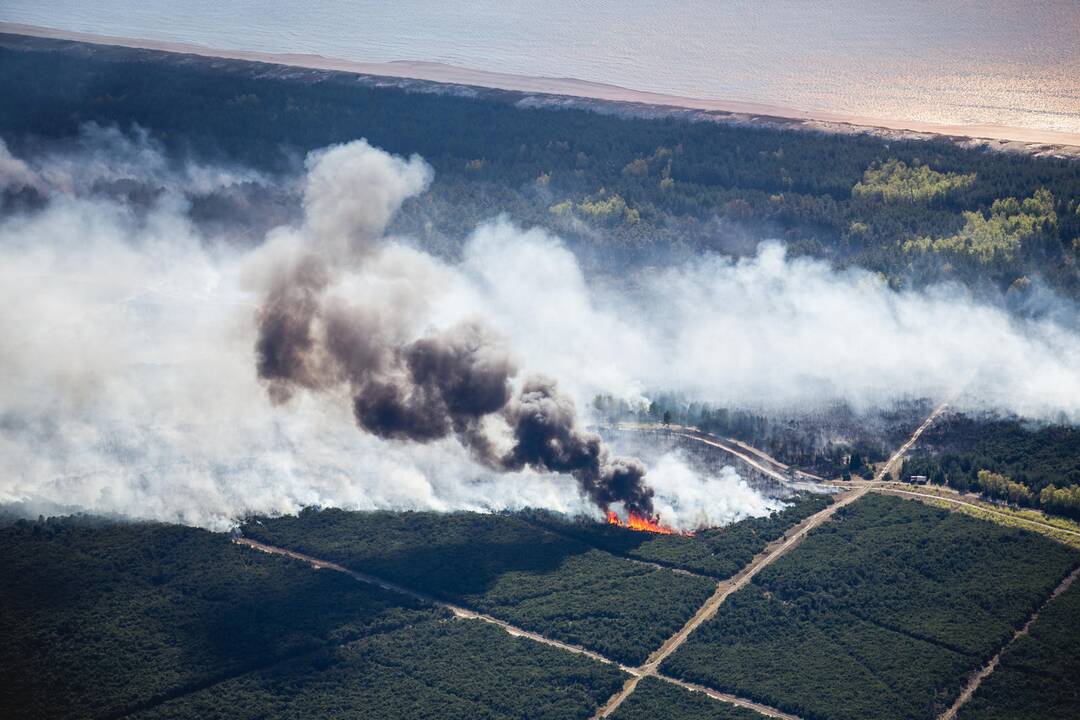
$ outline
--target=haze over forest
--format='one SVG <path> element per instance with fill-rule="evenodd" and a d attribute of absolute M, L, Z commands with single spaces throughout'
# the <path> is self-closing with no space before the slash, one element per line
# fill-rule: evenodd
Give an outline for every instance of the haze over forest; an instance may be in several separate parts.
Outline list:
<path fill-rule="evenodd" d="M 0 717 L 107 720 L 342 717 L 484 719 L 1043 720 L 1080 714 L 1080 383 L 1080 94 L 1074 5 L 874 3 L 611 4 L 442 8 L 329 3 L 297 8 L 196 2 L 184 8 L 110 0 L 95 6 L 8 4 L 0 14 L 0 190 L 0 636 Z"/>

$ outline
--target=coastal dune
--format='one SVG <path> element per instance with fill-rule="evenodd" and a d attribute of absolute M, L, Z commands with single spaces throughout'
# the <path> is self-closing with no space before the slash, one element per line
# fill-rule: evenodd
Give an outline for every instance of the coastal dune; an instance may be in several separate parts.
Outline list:
<path fill-rule="evenodd" d="M 92 34 L 21 24 L 0 22 L 0 33 L 129 48 L 188 54 L 212 58 L 259 62 L 311 69 L 347 72 L 365 75 L 487 88 L 584 100 L 625 104 L 631 109 L 636 106 L 717 114 L 719 119 L 767 123 L 838 133 L 871 133 L 901 138 L 945 136 L 963 141 L 986 142 L 991 148 L 1045 154 L 1080 156 L 1080 133 L 989 124 L 951 125 L 882 118 L 875 118 L 824 111 L 808 111 L 750 102 L 705 99 L 635 90 L 621 86 L 569 78 L 539 77 L 464 68 L 442 63 L 421 61 L 361 62 L 312 54 L 280 53 L 212 48 L 196 43 L 163 41 Z"/>

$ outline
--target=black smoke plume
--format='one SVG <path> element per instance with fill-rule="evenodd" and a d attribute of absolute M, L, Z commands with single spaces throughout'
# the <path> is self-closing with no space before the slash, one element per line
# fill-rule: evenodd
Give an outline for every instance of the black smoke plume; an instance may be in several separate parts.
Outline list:
<path fill-rule="evenodd" d="M 620 502 L 631 512 L 652 516 L 652 491 L 643 482 L 645 471 L 640 461 L 611 456 L 599 436 L 582 429 L 572 400 L 559 391 L 554 381 L 541 377 L 527 377 L 515 395 L 514 382 L 518 369 L 506 344 L 480 321 L 469 321 L 404 342 L 410 331 L 407 315 L 388 298 L 355 305 L 328 297 L 336 281 L 367 264 L 378 252 L 378 240 L 387 220 L 406 197 L 420 191 L 427 182 L 408 182 L 409 175 L 418 175 L 412 166 L 363 144 L 355 143 L 330 150 L 312 164 L 305 199 L 308 216 L 294 239 L 302 248 L 274 259 L 258 316 L 257 371 L 275 402 L 286 402 L 295 390 L 324 391 L 347 387 L 358 427 L 381 438 L 424 443 L 455 436 L 484 465 L 503 472 L 529 468 L 572 475 L 585 495 L 603 509 Z M 374 208 L 365 206 L 365 190 L 375 197 Z M 415 282 L 418 294 L 425 283 Z"/>

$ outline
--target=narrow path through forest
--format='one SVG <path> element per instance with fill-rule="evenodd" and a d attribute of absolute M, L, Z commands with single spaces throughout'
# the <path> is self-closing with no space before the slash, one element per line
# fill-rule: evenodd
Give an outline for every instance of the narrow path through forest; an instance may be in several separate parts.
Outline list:
<path fill-rule="evenodd" d="M 843 494 L 838 500 L 824 509 L 804 520 L 778 540 L 770 544 L 736 575 L 720 582 L 715 592 L 677 633 L 666 641 L 632 675 L 623 688 L 599 708 L 594 718 L 608 717 L 633 693 L 642 678 L 650 675 L 667 679 L 657 672 L 660 664 L 684 643 L 696 628 L 716 614 L 723 602 L 731 595 L 746 585 L 760 571 L 799 545 L 811 531 L 826 521 L 841 508 L 850 504 L 869 492 L 870 486 L 863 486 Z M 793 717 L 776 710 L 773 717 Z"/>
<path fill-rule="evenodd" d="M 1080 531 L 1074 530 L 1000 511 L 988 506 L 984 503 L 966 500 L 961 497 L 952 497 L 931 493 L 926 493 L 892 487 L 879 487 L 876 491 L 885 494 L 889 494 L 942 501 L 948 503 L 970 507 L 982 512 L 1000 516 L 1011 521 L 1032 525 L 1052 531 L 1070 535 L 1080 537 Z"/>
<path fill-rule="evenodd" d="M 233 539 L 235 543 L 268 553 L 283 556 L 302 561 L 317 569 L 326 569 L 346 574 L 358 581 L 411 597 L 448 609 L 461 619 L 472 619 L 496 625 L 512 636 L 524 638 L 566 651 L 585 656 L 597 661 L 616 666 L 634 679 L 640 675 L 641 669 L 628 666 L 582 647 L 549 638 L 534 632 L 523 629 L 489 615 L 437 599 L 431 596 L 382 579 L 295 551 L 241 537 Z M 650 672 L 661 680 L 695 691 L 702 692 L 717 700 L 754 710 L 766 716 L 788 720 L 800 720 L 796 717 L 760 703 Z"/>
<path fill-rule="evenodd" d="M 513 636 L 526 638 L 570 652 L 582 655 L 601 662 L 615 665 L 628 672 L 632 673 L 633 669 L 585 648 L 545 637 L 536 633 L 520 628 L 491 616 L 471 610 L 467 608 L 439 600 L 431 596 L 379 578 L 347 568 L 338 564 L 316 558 L 306 554 L 241 537 L 234 540 L 237 544 L 244 545 L 267 553 L 285 556 L 305 562 L 317 569 L 327 569 L 346 574 L 358 581 L 376 586 L 389 591 L 415 598 L 433 605 L 449 609 L 457 618 L 478 620 L 499 626 Z"/>
<path fill-rule="evenodd" d="M 764 452 L 739 441 L 724 439 L 696 428 L 679 425 L 671 425 L 628 423 L 621 423 L 613 426 L 618 429 L 646 432 L 657 432 L 690 439 L 719 449 L 735 457 L 756 470 L 782 483 L 790 483 L 794 480 L 788 473 L 790 467 L 772 458 Z M 819 479 L 814 476 L 798 471 L 802 475 Z"/>
<path fill-rule="evenodd" d="M 964 688 L 951 707 L 939 716 L 939 720 L 954 720 L 961 707 L 967 703 L 984 680 L 991 675 L 1000 663 L 1001 655 L 1022 636 L 1026 635 L 1041 613 L 1050 602 L 1069 588 L 1080 574 L 1080 568 L 1076 568 L 1059 584 L 1051 594 L 1033 614 L 1022 628 L 1014 632 L 1013 636 L 998 651 L 987 664 L 971 675 Z"/>
<path fill-rule="evenodd" d="M 732 594 L 744 586 L 761 570 L 799 545 L 809 532 L 828 520 L 841 508 L 847 506 L 875 488 L 900 461 L 921 435 L 948 406 L 942 402 L 923 422 L 877 472 L 874 482 L 862 484 L 849 491 L 828 507 L 809 517 L 757 555 L 749 564 L 733 577 L 719 583 L 715 592 L 679 631 L 658 648 L 616 694 L 597 710 L 594 718 L 609 717 L 634 691 L 642 678 L 651 675 L 659 677 L 658 670 L 661 663 L 683 644 L 692 632 L 704 622 L 716 614 L 721 604 Z M 761 469 L 761 465 L 725 445 L 699 435 L 675 432 L 684 436 L 724 450 Z M 777 471 L 767 471 L 772 477 L 781 477 Z"/>
<path fill-rule="evenodd" d="M 798 546 L 810 532 L 832 517 L 838 510 L 854 502 L 876 487 L 946 406 L 941 404 L 881 468 L 874 482 L 860 485 L 842 494 L 834 503 L 804 520 L 768 546 L 737 574 L 718 583 L 715 591 L 681 629 L 654 651 L 640 667 L 629 667 L 583 647 L 555 640 L 476 611 L 437 599 L 424 593 L 302 553 L 245 538 L 236 538 L 235 542 L 263 552 L 285 556 L 305 562 L 317 569 L 327 569 L 346 574 L 358 581 L 418 599 L 450 610 L 458 618 L 480 620 L 500 627 L 510 634 L 616 666 L 631 676 L 621 689 L 596 711 L 595 718 L 609 717 L 633 692 L 643 677 L 652 676 L 694 692 L 701 692 L 717 700 L 754 710 L 766 716 L 786 720 L 800 720 L 795 716 L 771 707 L 710 688 L 682 681 L 659 673 L 659 666 L 684 643 L 694 630 L 714 615 L 725 600 L 747 584 L 757 573 Z M 772 477 L 788 482 L 787 476 L 770 468 L 725 444 L 695 434 L 675 433 L 725 450 Z"/>

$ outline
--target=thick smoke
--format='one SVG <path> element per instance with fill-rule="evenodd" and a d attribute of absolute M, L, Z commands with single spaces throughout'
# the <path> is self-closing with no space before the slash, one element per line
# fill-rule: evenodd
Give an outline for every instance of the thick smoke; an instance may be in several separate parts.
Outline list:
<path fill-rule="evenodd" d="M 589 399 L 599 392 L 632 399 L 655 387 L 730 406 L 814 409 L 840 400 L 864 409 L 902 397 L 957 397 L 960 408 L 1012 412 L 1036 419 L 1080 421 L 1080 341 L 1073 326 L 1058 320 L 1076 309 L 1059 299 L 1041 321 L 1019 319 L 952 286 L 896 293 L 873 274 L 791 257 L 771 242 L 743 261 L 709 255 L 688 266 L 651 269 L 628 279 L 627 287 L 598 287 L 557 237 L 499 220 L 484 223 L 466 240 L 461 264 L 449 265 L 384 232 L 401 198 L 424 188 L 431 172 L 421 161 L 396 159 L 368 147 L 363 152 L 370 206 L 334 188 L 365 186 L 332 151 L 311 157 L 306 175 L 294 181 L 292 221 L 244 240 L 204 230 L 192 188 L 216 196 L 248 198 L 250 188 L 277 185 L 247 170 L 164 161 L 151 139 L 91 128 L 74 146 L 32 153 L 0 152 L 0 191 L 15 199 L 0 221 L 0 502 L 24 502 L 35 512 L 59 506 L 224 527 L 247 513 L 292 512 L 312 504 L 364 509 L 489 510 L 535 506 L 586 513 L 618 496 L 640 504 L 619 465 L 582 426 Z M 766 512 L 770 503 L 733 477 L 700 478 L 676 460 L 648 461 L 654 508 L 666 522 L 683 528 Z"/>
<path fill-rule="evenodd" d="M 331 391 L 348 386 L 355 420 L 360 429 L 382 438 L 425 443 L 454 436 L 485 466 L 500 471 L 519 471 L 527 467 L 571 475 L 588 498 L 605 510 L 615 502 L 636 513 L 652 515 L 652 493 L 643 481 L 645 470 L 639 461 L 611 456 L 598 435 L 583 430 L 572 399 L 561 393 L 553 379 L 526 377 L 515 395 L 513 385 L 519 369 L 504 341 L 480 320 L 474 318 L 434 331 L 414 327 L 414 312 L 404 312 L 392 297 L 368 297 L 366 302 L 342 302 L 342 290 L 374 264 L 386 225 L 405 199 L 424 190 L 432 177 L 429 168 L 417 156 L 405 162 L 359 141 L 314 154 L 308 161 L 304 225 L 296 231 L 281 230 L 262 271 L 267 283 L 258 318 L 257 369 L 275 402 L 286 402 L 298 388 L 310 391 Z M 407 255 L 397 255 L 394 272 L 414 293 L 405 305 L 428 305 L 440 299 L 420 281 L 428 272 L 431 258 L 415 256 L 413 269 Z"/>

